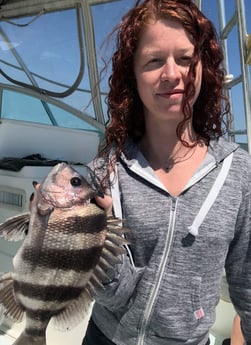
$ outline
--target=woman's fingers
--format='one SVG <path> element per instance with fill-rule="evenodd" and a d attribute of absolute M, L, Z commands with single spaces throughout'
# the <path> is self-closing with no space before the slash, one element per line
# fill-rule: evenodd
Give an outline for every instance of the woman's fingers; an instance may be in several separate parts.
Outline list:
<path fill-rule="evenodd" d="M 111 196 L 105 195 L 103 196 L 105 197 L 96 196 L 95 199 L 96 202 L 98 206 L 99 206 L 105 210 L 107 214 L 111 213 L 112 209 L 112 200 Z"/>

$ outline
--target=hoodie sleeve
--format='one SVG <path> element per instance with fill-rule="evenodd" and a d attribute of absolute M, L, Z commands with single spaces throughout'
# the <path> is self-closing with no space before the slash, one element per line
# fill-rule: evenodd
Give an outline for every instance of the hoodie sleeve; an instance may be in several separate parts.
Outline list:
<path fill-rule="evenodd" d="M 244 176 L 246 181 L 244 190 L 242 203 L 240 207 L 236 224 L 236 229 L 235 236 L 231 243 L 226 262 L 226 276 L 229 286 L 230 297 L 235 308 L 241 319 L 241 325 L 246 344 L 251 345 L 251 161 L 249 160 L 247 165 L 240 173 Z"/>

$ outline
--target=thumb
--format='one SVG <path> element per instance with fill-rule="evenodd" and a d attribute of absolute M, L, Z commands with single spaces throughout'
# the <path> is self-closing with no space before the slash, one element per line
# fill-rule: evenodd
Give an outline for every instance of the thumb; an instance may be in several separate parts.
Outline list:
<path fill-rule="evenodd" d="M 104 197 L 97 196 L 96 195 L 95 200 L 97 204 L 97 205 L 104 209 L 107 214 L 110 214 L 112 211 L 112 200 L 111 196 L 105 195 L 104 196 Z"/>

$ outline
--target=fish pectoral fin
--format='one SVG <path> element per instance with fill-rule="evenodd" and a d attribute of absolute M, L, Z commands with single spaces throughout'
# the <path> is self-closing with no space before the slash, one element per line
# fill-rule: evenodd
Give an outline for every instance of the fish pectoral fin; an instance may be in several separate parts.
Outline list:
<path fill-rule="evenodd" d="M 65 308 L 65 309 L 56 315 L 52 317 L 51 321 L 54 328 L 60 331 L 68 331 L 73 329 L 74 328 L 87 317 L 90 312 L 91 309 L 92 299 L 86 289 L 84 289 L 82 293 L 81 293 L 79 297 L 71 301 Z"/>
<path fill-rule="evenodd" d="M 9 218 L 3 222 L 0 226 L 0 236 L 7 240 L 12 241 L 18 241 L 24 239 L 25 235 L 27 234 L 29 225 L 30 217 L 30 213 L 28 212 L 26 213 L 20 214 L 16 216 Z"/>
<path fill-rule="evenodd" d="M 9 319 L 15 322 L 20 322 L 23 320 L 24 316 L 24 310 L 18 305 L 14 296 L 13 283 L 13 279 L 11 273 L 5 273 L 0 279 L 0 303 L 3 307 L 4 311 L 4 316 Z"/>

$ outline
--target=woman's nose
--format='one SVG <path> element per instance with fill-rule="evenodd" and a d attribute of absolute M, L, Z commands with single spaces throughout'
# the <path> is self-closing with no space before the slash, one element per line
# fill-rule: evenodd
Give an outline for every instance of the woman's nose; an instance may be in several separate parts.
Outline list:
<path fill-rule="evenodd" d="M 169 82 L 175 81 L 180 78 L 180 72 L 177 65 L 174 61 L 169 61 L 171 62 L 166 62 L 166 63 L 163 67 L 161 75 L 161 81 L 171 81 Z"/>

